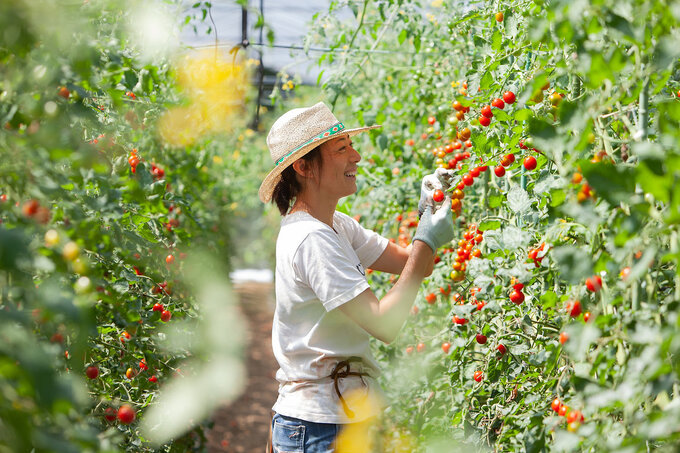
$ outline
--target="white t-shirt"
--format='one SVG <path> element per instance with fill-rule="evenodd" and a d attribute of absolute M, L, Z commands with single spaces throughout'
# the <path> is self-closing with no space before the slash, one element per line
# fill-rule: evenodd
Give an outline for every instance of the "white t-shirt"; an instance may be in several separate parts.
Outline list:
<path fill-rule="evenodd" d="M 356 422 L 377 414 L 383 407 L 374 407 L 371 414 L 361 410 L 352 418 L 347 417 L 335 390 L 333 379 L 328 377 L 339 361 L 355 356 L 362 358 L 362 363 L 351 363 L 351 371 L 369 372 L 372 377 L 349 376 L 338 380 L 340 392 L 349 405 L 348 397 L 353 391 L 382 401 L 383 394 L 375 379 L 379 373 L 379 368 L 369 349 L 369 334 L 337 308 L 369 288 L 364 271 L 377 260 L 387 247 L 388 240 L 374 232 L 363 228 L 353 218 L 336 211 L 333 220 L 333 228 L 304 212 L 296 212 L 283 217 L 276 247 L 276 272 L 275 276 L 276 304 L 272 332 L 273 351 L 280 367 L 276 374 L 279 384 L 279 397 L 272 410 L 284 415 L 318 423 L 345 423 Z"/>

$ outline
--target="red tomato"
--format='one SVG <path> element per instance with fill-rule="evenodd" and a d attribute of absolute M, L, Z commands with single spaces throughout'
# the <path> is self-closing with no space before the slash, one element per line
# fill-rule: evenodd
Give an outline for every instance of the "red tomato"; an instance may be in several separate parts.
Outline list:
<path fill-rule="evenodd" d="M 406 353 L 409 354 L 413 353 L 414 350 L 413 346 L 408 346 L 405 350 Z"/>
<path fill-rule="evenodd" d="M 118 411 L 117 416 L 120 422 L 124 424 L 128 424 L 132 423 L 135 419 L 135 410 L 128 405 L 122 405 Z"/>
<path fill-rule="evenodd" d="M 494 172 L 497 177 L 503 177 L 505 174 L 505 167 L 504 167 L 501 165 L 494 167 Z"/>
<path fill-rule="evenodd" d="M 429 304 L 434 304 L 436 300 L 436 295 L 433 293 L 429 293 L 431 294 L 426 295 L 426 300 L 428 303 Z"/>
<path fill-rule="evenodd" d="M 508 104 L 512 104 L 514 103 L 516 99 L 515 94 L 511 91 L 506 91 L 503 95 L 503 100 Z"/>
<path fill-rule="evenodd" d="M 433 125 L 435 124 L 436 120 L 437 119 L 433 116 L 429 116 L 427 122 L 428 120 L 428 124 Z"/>
<path fill-rule="evenodd" d="M 577 422 L 582 422 L 584 421 L 584 417 L 580 410 L 573 410 L 568 413 L 567 420 L 568 423 Z"/>
<path fill-rule="evenodd" d="M 569 301 L 566 306 L 567 310 L 571 317 L 578 317 L 581 312 L 581 304 L 579 300 L 574 300 L 576 301 Z"/>
<path fill-rule="evenodd" d="M 97 366 L 90 366 L 86 368 L 86 376 L 90 379 L 95 379 L 97 378 L 99 374 L 99 370 Z"/>
<path fill-rule="evenodd" d="M 493 100 L 491 105 L 496 108 L 500 109 L 504 109 L 505 105 L 504 101 L 502 99 L 498 98 L 497 98 Z"/>
<path fill-rule="evenodd" d="M 480 124 L 485 127 L 489 126 L 491 121 L 489 117 L 484 116 L 480 116 L 479 119 L 478 118 Z"/>
<path fill-rule="evenodd" d="M 511 165 L 515 160 L 515 155 L 512 153 L 508 153 L 510 154 L 506 154 L 501 160 L 501 165 L 504 165 L 502 166 L 507 167 Z"/>
<path fill-rule="evenodd" d="M 442 287 L 440 287 L 440 290 L 441 294 L 446 295 L 448 295 L 449 294 L 451 290 L 451 286 L 449 285 L 448 284 L 446 288 Z"/>
<path fill-rule="evenodd" d="M 523 164 L 525 168 L 525 169 L 530 171 L 535 169 L 537 165 L 537 161 L 535 157 L 531 156 L 527 156 L 524 160 Z"/>
<path fill-rule="evenodd" d="M 139 363 L 139 366 L 140 370 L 148 370 L 148 366 L 143 358 Z"/>
<path fill-rule="evenodd" d="M 515 289 L 517 291 L 522 291 L 523 287 L 524 289 L 524 284 L 518 282 L 513 285 L 513 289 Z"/>
<path fill-rule="evenodd" d="M 25 217 L 31 217 L 35 215 L 37 213 L 40 206 L 38 201 L 33 199 L 25 203 L 22 207 L 22 212 Z"/>
<path fill-rule="evenodd" d="M 477 334 L 476 337 L 476 341 L 480 344 L 484 344 L 487 342 L 487 338 L 485 335 L 481 334 Z"/>
<path fill-rule="evenodd" d="M 481 382 L 482 378 L 483 380 L 483 375 L 482 371 L 478 371 L 480 370 L 474 372 L 473 379 L 477 382 Z"/>
<path fill-rule="evenodd" d="M 454 323 L 459 325 L 463 325 L 467 323 L 467 320 L 463 318 L 460 318 L 456 316 L 453 316 L 453 321 Z"/>
<path fill-rule="evenodd" d="M 626 281 L 630 275 L 631 269 L 630 267 L 626 267 L 622 269 L 620 273 L 620 276 L 623 281 Z"/>
<path fill-rule="evenodd" d="M 444 353 L 448 354 L 449 350 L 451 346 L 451 344 L 447 342 L 444 342 L 441 346 L 441 347 L 444 352 Z"/>
<path fill-rule="evenodd" d="M 586 284 L 587 289 L 592 292 L 596 292 L 600 290 L 602 286 L 602 281 L 600 276 L 599 275 L 595 275 L 592 277 L 587 278 L 585 282 Z"/>
<path fill-rule="evenodd" d="M 514 303 L 518 305 L 522 303 L 525 299 L 525 298 L 524 294 L 520 291 L 514 290 L 510 293 L 509 299 Z"/>
<path fill-rule="evenodd" d="M 105 415 L 104 416 L 107 421 L 114 421 L 116 418 L 116 410 L 112 407 L 107 407 L 104 412 Z"/>
<path fill-rule="evenodd" d="M 479 176 L 481 172 L 480 167 L 476 167 L 470 170 L 470 175 L 474 178 L 478 177 Z"/>
<path fill-rule="evenodd" d="M 164 309 L 163 305 L 159 303 L 154 304 L 152 311 L 157 312 L 162 312 Z"/>
<path fill-rule="evenodd" d="M 584 315 L 584 322 L 589 322 L 589 321 L 591 317 L 591 313 L 589 312 L 585 312 Z"/>
<path fill-rule="evenodd" d="M 151 376 L 148 380 L 149 382 L 156 383 L 158 380 L 158 378 L 155 375 Z"/>
<path fill-rule="evenodd" d="M 161 314 L 161 319 L 163 322 L 167 322 L 171 319 L 172 315 L 172 313 L 171 312 L 167 310 L 163 310 Z"/>
<path fill-rule="evenodd" d="M 481 112 L 482 116 L 489 118 L 492 118 L 493 116 L 492 109 L 491 111 L 491 106 L 487 105 L 483 107 L 482 106 Z"/>
<path fill-rule="evenodd" d="M 559 398 L 556 398 L 552 401 L 551 406 L 552 410 L 556 412 L 559 412 L 559 408 L 560 408 L 562 404 Z"/>
<path fill-rule="evenodd" d="M 506 347 L 502 344 L 499 344 L 496 349 L 502 355 L 504 355 L 507 351 Z"/>
<path fill-rule="evenodd" d="M 478 301 L 477 304 L 477 310 L 480 311 L 482 310 L 485 305 L 485 302 L 483 301 Z"/>
<path fill-rule="evenodd" d="M 569 411 L 569 407 L 563 404 L 562 404 L 559 409 L 558 413 L 560 416 L 564 416 Z"/>
<path fill-rule="evenodd" d="M 139 164 L 140 160 L 138 156 L 136 155 L 131 154 L 128 160 L 129 163 L 131 167 L 135 167 Z"/>
<path fill-rule="evenodd" d="M 171 254 L 169 254 L 165 259 L 166 263 L 169 264 L 169 265 L 174 263 L 175 259 L 175 257 Z"/>
<path fill-rule="evenodd" d="M 417 352 L 422 352 L 425 348 L 425 344 L 421 342 L 420 344 L 419 342 L 416 348 Z"/>
<path fill-rule="evenodd" d="M 443 191 L 439 189 L 436 189 L 433 194 L 433 200 L 436 202 L 441 202 L 444 200 L 445 196 Z"/>
<path fill-rule="evenodd" d="M 470 186 L 474 183 L 474 179 L 472 175 L 468 173 L 464 176 L 463 177 L 463 182 L 466 186 Z"/>
<path fill-rule="evenodd" d="M 569 335 L 565 332 L 561 332 L 559 338 L 560 343 L 563 344 L 569 339 Z"/>

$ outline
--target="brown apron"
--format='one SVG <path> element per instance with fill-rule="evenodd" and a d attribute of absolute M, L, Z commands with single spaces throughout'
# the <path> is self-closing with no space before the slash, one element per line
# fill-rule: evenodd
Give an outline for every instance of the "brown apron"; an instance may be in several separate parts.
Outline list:
<path fill-rule="evenodd" d="M 363 360 L 359 357 L 354 356 L 338 362 L 329 376 L 334 382 L 334 388 L 342 404 L 344 411 L 348 418 L 354 418 L 355 414 L 348 406 L 339 389 L 338 380 L 350 376 L 357 376 L 361 378 L 363 383 L 363 376 L 369 376 L 369 373 L 355 371 L 351 371 L 350 364 L 354 362 L 360 362 Z M 272 439 L 272 427 L 273 423 L 270 422 L 269 437 L 266 448 L 265 453 L 274 453 Z M 274 415 L 272 412 L 272 419 Z"/>

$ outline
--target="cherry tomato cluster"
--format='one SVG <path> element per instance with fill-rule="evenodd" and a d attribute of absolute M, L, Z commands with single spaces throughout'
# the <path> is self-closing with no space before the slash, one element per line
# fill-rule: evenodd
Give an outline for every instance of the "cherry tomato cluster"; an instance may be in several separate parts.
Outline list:
<path fill-rule="evenodd" d="M 593 275 L 592 277 L 588 277 L 585 281 L 586 287 L 590 292 L 598 292 L 602 287 L 602 278 L 598 275 Z"/>
<path fill-rule="evenodd" d="M 518 282 L 513 279 L 512 284 L 512 290 L 509 294 L 509 298 L 514 304 L 519 305 L 525 300 L 525 294 L 523 293 L 524 283 Z"/>
<path fill-rule="evenodd" d="M 577 410 L 572 410 L 557 397 L 551 402 L 551 409 L 559 415 L 563 417 L 566 416 L 567 428 L 570 432 L 576 431 L 580 425 L 585 419 L 581 411 Z"/>
<path fill-rule="evenodd" d="M 138 152 L 137 148 L 133 148 L 128 158 L 128 162 L 130 166 L 132 173 L 135 173 L 138 165 L 141 161 L 141 157 Z M 151 173 L 155 180 L 159 180 L 165 178 L 165 171 L 154 163 L 151 163 Z"/>
<path fill-rule="evenodd" d="M 543 259 L 545 255 L 540 253 L 544 251 L 545 244 L 541 243 L 538 247 L 530 249 L 528 253 L 528 260 L 534 263 L 536 268 L 540 267 Z"/>
<path fill-rule="evenodd" d="M 42 224 L 46 224 L 49 222 L 51 215 L 49 208 L 40 205 L 39 201 L 32 199 L 22 204 L 22 213 L 24 217 L 34 220 Z M 6 195 L 4 195 L 5 199 L 6 201 Z"/>
<path fill-rule="evenodd" d="M 463 235 L 465 237 L 458 242 L 458 248 L 456 251 L 456 257 L 453 264 L 453 270 L 450 275 L 451 279 L 455 282 L 461 281 L 465 278 L 466 264 L 472 257 L 481 257 L 481 250 L 475 247 L 483 241 L 483 232 L 477 228 L 477 224 L 471 223 L 468 228 L 467 232 Z"/>
<path fill-rule="evenodd" d="M 133 148 L 128 158 L 128 162 L 131 168 L 132 173 L 135 173 L 137 165 L 141 162 L 141 159 L 136 148 Z"/>
<path fill-rule="evenodd" d="M 581 303 L 579 300 L 571 300 L 567 302 L 566 307 L 567 313 L 573 318 L 577 317 L 581 314 L 582 310 Z"/>
<path fill-rule="evenodd" d="M 515 94 L 511 91 L 506 91 L 501 98 L 496 98 L 492 101 L 490 105 L 486 105 L 482 107 L 480 112 L 481 114 L 478 119 L 479 122 L 482 126 L 487 127 L 489 126 L 494 115 L 491 109 L 491 106 L 500 109 L 504 109 L 506 103 L 509 104 L 513 104 L 516 99 Z"/>
<path fill-rule="evenodd" d="M 411 241 L 411 236 L 410 231 L 418 226 L 418 213 L 415 211 L 410 211 L 406 214 L 405 218 L 403 214 L 398 214 L 396 218 L 397 222 L 400 224 L 398 230 L 398 237 L 396 241 L 393 239 L 389 239 L 392 241 L 403 247 L 407 247 Z"/>
<path fill-rule="evenodd" d="M 451 140 L 441 146 L 437 147 L 432 150 L 433 155 L 436 157 L 435 164 L 438 167 L 447 169 L 462 168 L 462 161 L 468 159 L 471 155 L 467 149 L 472 148 L 472 143 L 469 139 L 469 134 L 468 138 L 464 140 L 457 139 Z M 446 160 L 446 156 L 453 153 L 453 158 Z M 469 133 L 469 129 L 465 128 L 466 129 Z"/>
<path fill-rule="evenodd" d="M 577 194 L 577 201 L 580 203 L 584 202 L 589 199 L 594 197 L 594 193 L 592 187 L 586 182 L 584 182 L 581 187 L 578 193 Z"/>

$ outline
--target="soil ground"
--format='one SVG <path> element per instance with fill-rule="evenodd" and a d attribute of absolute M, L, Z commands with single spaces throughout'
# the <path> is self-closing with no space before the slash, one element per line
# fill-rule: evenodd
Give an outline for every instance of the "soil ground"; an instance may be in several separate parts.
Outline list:
<path fill-rule="evenodd" d="M 209 453 L 217 453 L 227 452 L 234 453 L 260 453 L 264 452 L 269 432 L 271 409 L 277 397 L 278 385 L 274 375 L 278 367 L 272 351 L 271 342 L 271 331 L 274 303 L 273 284 L 261 283 L 241 283 L 234 286 L 239 298 L 241 310 L 248 323 L 248 334 L 246 351 L 247 377 L 247 387 L 240 397 L 228 405 L 218 408 L 213 417 L 214 427 L 207 433 Z"/>

